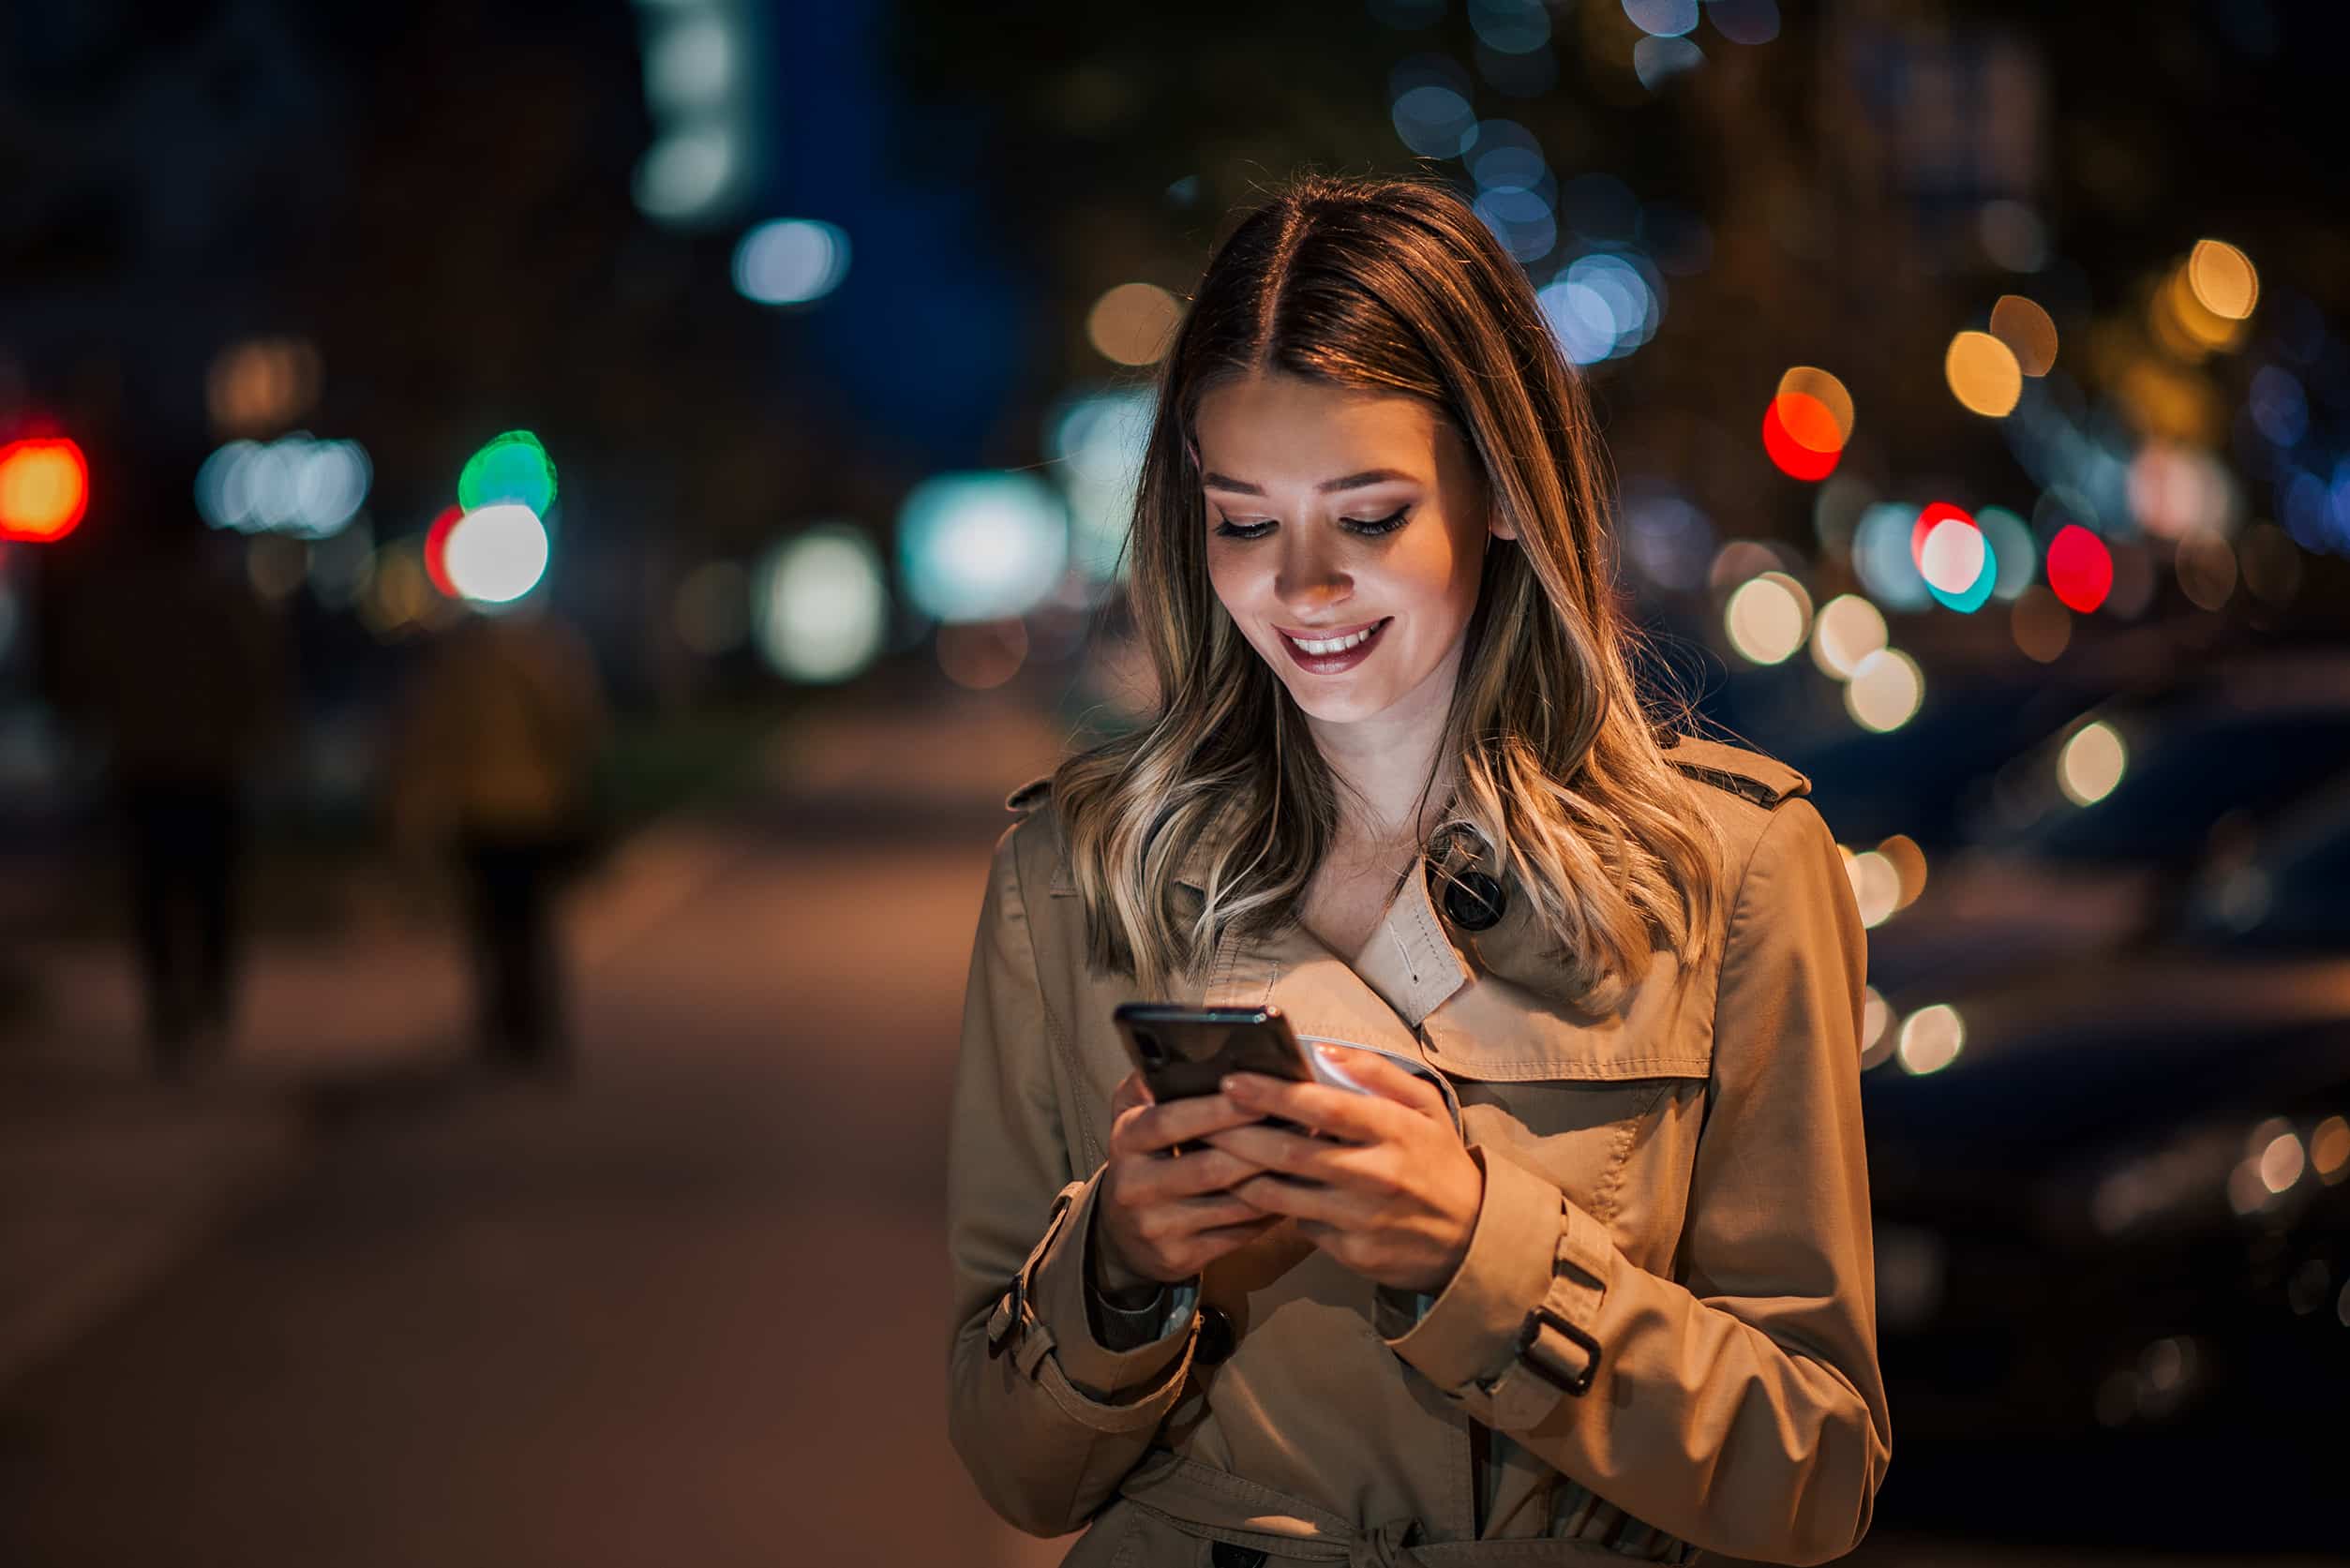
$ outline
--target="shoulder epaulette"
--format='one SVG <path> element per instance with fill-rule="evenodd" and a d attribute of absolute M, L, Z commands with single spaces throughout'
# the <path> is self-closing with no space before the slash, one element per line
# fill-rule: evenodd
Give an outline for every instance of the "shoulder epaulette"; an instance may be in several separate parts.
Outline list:
<path fill-rule="evenodd" d="M 1007 810 L 1025 814 L 1043 805 L 1050 799 L 1052 775 L 1048 774 L 1025 784 L 1007 797 L 1005 803 Z"/>
<path fill-rule="evenodd" d="M 1800 771 L 1776 759 L 1750 750 L 1696 737 L 1667 735 L 1658 738 L 1668 750 L 1668 759 L 1685 776 L 1739 796 L 1769 811 L 1792 797 L 1809 794 L 1809 780 Z"/>

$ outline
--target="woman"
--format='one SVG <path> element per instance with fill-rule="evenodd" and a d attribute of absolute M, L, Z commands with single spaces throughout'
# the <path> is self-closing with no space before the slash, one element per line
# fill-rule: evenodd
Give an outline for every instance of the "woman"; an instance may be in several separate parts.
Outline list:
<path fill-rule="evenodd" d="M 1863 1536 L 1891 1445 L 1875 1351 L 1871 1239 L 1857 1079 L 1864 936 L 1837 849 L 1795 771 L 1759 754 L 1651 726 L 1627 665 L 1629 633 L 1613 600 L 1600 464 L 1585 392 L 1555 351 L 1525 276 L 1459 199 L 1430 184 L 1308 177 L 1247 217 L 1216 254 L 1165 362 L 1134 515 L 1131 600 L 1163 696 L 1153 720 L 1019 793 L 987 887 L 969 984 L 950 1144 L 951 1435 L 984 1495 L 1014 1525 L 1048 1536 L 1089 1526 L 1070 1564 L 1564 1562 L 1603 1550 L 1680 1563 L 1703 1550 L 1798 1563 L 1833 1559 Z M 1218 1095 L 1151 1105 L 1111 1029 L 1112 1008 L 1130 998 L 1279 1007 L 1371 1094 L 1236 1074 Z"/>

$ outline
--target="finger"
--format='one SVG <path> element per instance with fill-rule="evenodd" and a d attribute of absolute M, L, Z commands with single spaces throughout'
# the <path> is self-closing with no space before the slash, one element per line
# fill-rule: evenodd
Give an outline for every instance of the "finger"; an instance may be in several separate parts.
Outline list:
<path fill-rule="evenodd" d="M 1373 1093 L 1450 1126 L 1452 1113 L 1441 1092 L 1425 1079 L 1377 1052 L 1317 1045 L 1325 1060 Z"/>
<path fill-rule="evenodd" d="M 1225 1095 L 1216 1094 L 1172 1100 L 1138 1111 L 1128 1129 L 1127 1147 L 1130 1152 L 1156 1153 L 1180 1143 L 1201 1139 L 1209 1133 L 1256 1120 L 1263 1113 L 1238 1106 Z"/>
<path fill-rule="evenodd" d="M 1259 1172 L 1263 1167 L 1241 1154 L 1210 1147 L 1175 1159 L 1138 1157 L 1138 1167 L 1123 1188 L 1122 1199 L 1131 1208 L 1209 1193 L 1220 1193 L 1235 1182 Z"/>
<path fill-rule="evenodd" d="M 1117 1084 L 1112 1093 L 1110 1104 L 1114 1122 L 1127 1110 L 1149 1105 L 1154 1102 L 1139 1070 L 1130 1070 Z"/>
<path fill-rule="evenodd" d="M 1375 1142 L 1391 1134 L 1397 1107 L 1392 1102 L 1318 1083 L 1290 1082 L 1254 1073 L 1237 1073 L 1225 1079 L 1225 1098 L 1255 1117 L 1273 1115 L 1355 1142 Z"/>
<path fill-rule="evenodd" d="M 1267 1172 L 1235 1184 L 1228 1192 L 1260 1212 L 1291 1217 L 1340 1224 L 1354 1217 L 1357 1211 L 1356 1200 L 1342 1188 L 1303 1182 Z"/>
<path fill-rule="evenodd" d="M 1196 1261 L 1194 1268 L 1221 1257 L 1255 1240 L 1287 1221 L 1283 1216 L 1253 1214 L 1247 1221 L 1201 1231 L 1192 1237 L 1190 1246 Z"/>
<path fill-rule="evenodd" d="M 1260 1169 L 1316 1181 L 1355 1185 L 1365 1145 L 1333 1142 L 1259 1124 L 1228 1129 L 1212 1135 L 1205 1141 L 1213 1146 L 1210 1152 L 1238 1160 L 1245 1168 L 1235 1172 L 1226 1186 L 1233 1185 Z"/>

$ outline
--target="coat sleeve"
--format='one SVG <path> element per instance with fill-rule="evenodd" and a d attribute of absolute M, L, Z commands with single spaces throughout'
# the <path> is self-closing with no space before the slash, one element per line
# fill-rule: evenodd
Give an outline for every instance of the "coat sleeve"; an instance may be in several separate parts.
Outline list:
<path fill-rule="evenodd" d="M 1141 1459 L 1185 1386 L 1197 1316 L 1187 1312 L 1156 1339 L 1116 1351 L 1103 1344 L 1088 1311 L 1086 1245 L 1100 1172 L 1074 1169 L 1082 1144 L 1063 1124 L 1056 1064 L 1067 1035 L 1043 1000 L 1014 844 L 1017 827 L 998 845 L 974 944 L 954 1090 L 949 1149 L 949 1240 L 951 1272 L 949 1421 L 951 1441 L 987 1501 L 1014 1527 L 1049 1538 L 1076 1530 L 1112 1496 L 1119 1480 Z"/>
<path fill-rule="evenodd" d="M 1872 1237 L 1857 1063 L 1865 938 L 1839 853 L 1819 812 L 1800 797 L 1776 807 L 1748 861 L 1730 918 L 1717 998 L 1710 1104 L 1695 1163 L 1679 1272 L 1685 1283 L 1640 1269 L 1616 1247 L 1605 1226 L 1544 1178 L 1479 1145 L 1487 1190 L 1463 1265 L 1424 1317 L 1388 1343 L 1469 1412 L 1637 1521 L 1726 1556 L 1813 1564 L 1848 1552 L 1864 1534 L 1890 1453 L 1890 1426 L 1876 1353 Z"/>

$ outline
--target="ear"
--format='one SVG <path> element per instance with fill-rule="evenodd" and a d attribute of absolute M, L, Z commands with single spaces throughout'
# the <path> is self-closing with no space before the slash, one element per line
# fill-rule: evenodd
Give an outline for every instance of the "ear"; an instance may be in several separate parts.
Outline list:
<path fill-rule="evenodd" d="M 1492 537 L 1514 542 L 1518 537 L 1518 531 L 1513 523 L 1497 508 L 1489 514 L 1489 532 Z"/>

